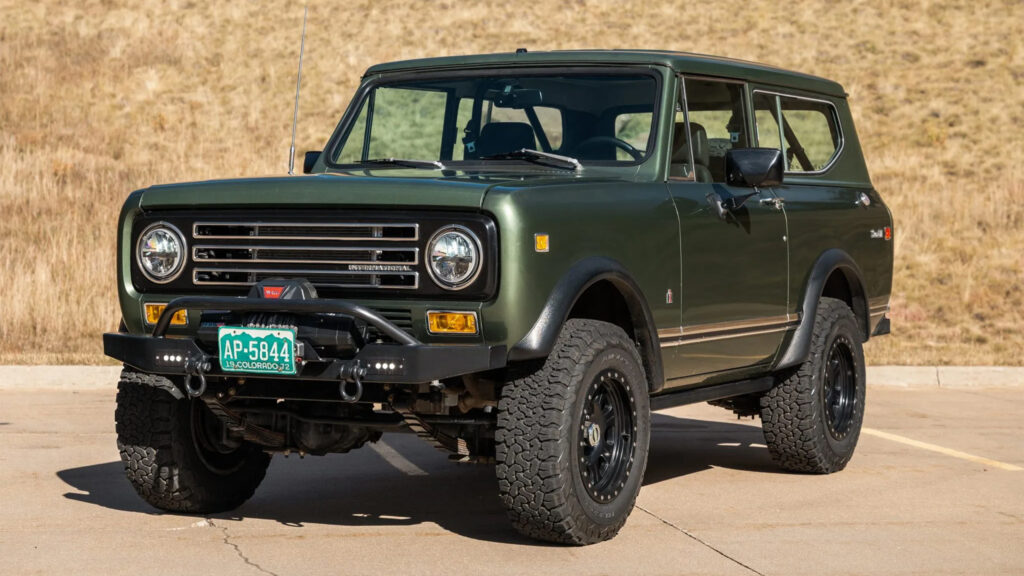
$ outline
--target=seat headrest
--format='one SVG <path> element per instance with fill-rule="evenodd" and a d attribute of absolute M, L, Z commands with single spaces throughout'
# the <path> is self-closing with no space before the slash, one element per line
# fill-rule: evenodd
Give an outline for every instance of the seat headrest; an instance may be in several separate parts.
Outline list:
<path fill-rule="evenodd" d="M 707 134 L 705 129 L 701 124 L 690 122 L 690 140 L 693 151 L 694 164 L 708 167 L 710 163 L 710 151 Z"/>
<path fill-rule="evenodd" d="M 690 135 L 689 142 L 693 149 L 693 159 L 695 164 L 707 167 L 709 164 L 710 153 L 706 131 L 702 125 L 690 122 Z M 677 122 L 675 125 L 673 145 L 674 147 L 672 158 L 672 163 L 676 163 L 689 164 L 690 160 L 689 156 L 689 152 L 686 147 L 678 144 L 685 140 L 685 123 Z"/>
<path fill-rule="evenodd" d="M 483 126 L 477 141 L 477 154 L 481 157 L 510 152 L 524 148 L 536 149 L 536 143 L 532 127 L 528 123 L 508 122 L 492 122 Z"/>

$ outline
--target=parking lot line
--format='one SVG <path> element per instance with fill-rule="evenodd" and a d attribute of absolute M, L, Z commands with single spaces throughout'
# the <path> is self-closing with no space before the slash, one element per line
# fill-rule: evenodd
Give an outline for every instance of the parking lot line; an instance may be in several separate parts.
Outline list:
<path fill-rule="evenodd" d="M 945 447 L 920 441 L 894 434 L 866 427 L 861 430 L 866 434 L 900 443 L 918 448 L 935 452 L 957 458 L 1008 471 L 1020 471 L 1024 469 L 1015 465 L 974 455 Z"/>
<path fill-rule="evenodd" d="M 413 463 L 383 441 L 378 441 L 367 444 L 371 449 L 379 455 L 387 462 L 395 468 L 407 475 L 414 476 L 427 476 L 427 472 Z"/>

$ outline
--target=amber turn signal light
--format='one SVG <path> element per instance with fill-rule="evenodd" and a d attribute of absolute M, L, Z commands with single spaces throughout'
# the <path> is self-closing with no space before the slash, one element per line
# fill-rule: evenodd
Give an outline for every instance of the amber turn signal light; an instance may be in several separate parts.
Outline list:
<path fill-rule="evenodd" d="M 451 312 L 429 311 L 427 314 L 429 331 L 433 334 L 477 334 L 477 318 L 475 312 Z"/>
<path fill-rule="evenodd" d="M 147 324 L 156 324 L 166 308 L 166 304 L 151 304 L 147 303 L 145 306 L 145 316 Z M 171 320 L 171 325 L 176 325 L 180 326 L 187 325 L 187 311 L 183 309 L 175 312 Z"/>
<path fill-rule="evenodd" d="M 534 235 L 535 245 L 535 251 L 539 253 L 544 253 L 549 252 L 550 248 L 550 239 L 548 234 L 541 234 L 539 233 Z"/>

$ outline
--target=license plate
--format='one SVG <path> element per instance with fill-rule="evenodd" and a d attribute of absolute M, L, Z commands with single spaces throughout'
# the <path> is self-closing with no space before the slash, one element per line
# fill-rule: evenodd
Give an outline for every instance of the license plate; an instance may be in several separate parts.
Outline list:
<path fill-rule="evenodd" d="M 248 328 L 223 326 L 218 329 L 219 355 L 220 366 L 224 372 L 238 372 L 259 374 L 292 375 L 296 374 L 294 355 L 295 345 L 295 331 L 290 329 Z"/>

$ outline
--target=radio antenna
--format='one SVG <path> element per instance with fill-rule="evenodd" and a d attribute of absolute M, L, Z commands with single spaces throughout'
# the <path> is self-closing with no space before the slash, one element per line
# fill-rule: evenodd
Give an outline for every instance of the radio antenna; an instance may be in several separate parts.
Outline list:
<path fill-rule="evenodd" d="M 302 69 L 304 50 L 304 44 L 306 29 L 306 25 L 308 14 L 308 4 L 304 9 L 304 14 L 302 32 L 300 47 L 300 53 L 293 118 L 293 122 L 291 138 L 291 143 L 289 155 L 288 172 L 289 175 L 294 175 L 295 153 L 296 128 L 300 94 Z"/>

